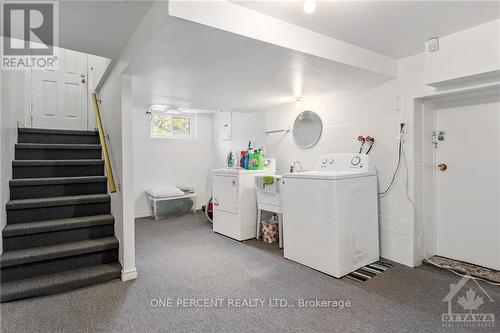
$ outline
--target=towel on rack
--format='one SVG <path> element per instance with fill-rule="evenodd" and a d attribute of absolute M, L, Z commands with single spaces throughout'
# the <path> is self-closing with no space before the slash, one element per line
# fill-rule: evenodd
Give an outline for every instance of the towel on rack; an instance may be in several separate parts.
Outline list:
<path fill-rule="evenodd" d="M 272 176 L 264 176 L 263 179 L 263 183 L 264 187 L 266 185 L 270 185 L 274 183 L 274 177 Z"/>
<path fill-rule="evenodd" d="M 259 175 L 254 178 L 256 178 L 256 182 L 257 188 L 262 190 L 263 192 L 270 193 L 274 193 L 274 194 L 279 192 L 279 182 L 280 176 L 260 175 Z"/>

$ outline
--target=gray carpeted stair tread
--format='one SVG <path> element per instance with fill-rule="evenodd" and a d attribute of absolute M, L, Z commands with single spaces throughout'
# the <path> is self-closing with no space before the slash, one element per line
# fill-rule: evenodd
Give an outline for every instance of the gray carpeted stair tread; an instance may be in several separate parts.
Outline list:
<path fill-rule="evenodd" d="M 110 202 L 110 194 L 89 194 L 91 195 L 86 195 L 66 196 L 56 197 L 40 198 L 30 199 L 10 200 L 6 205 L 6 210 L 15 210 L 46 207 L 63 206 L 79 204 L 84 204 L 104 202 Z"/>
<path fill-rule="evenodd" d="M 95 252 L 118 248 L 118 241 L 114 236 L 95 239 L 45 246 L 13 251 L 4 252 L 0 257 L 0 266 L 1 268 L 53 259 L 66 257 Z"/>
<path fill-rule="evenodd" d="M 13 170 L 13 179 L 40 178 L 68 177 L 89 176 L 104 176 L 104 161 L 99 158 L 85 158 L 83 159 L 79 158 L 77 159 L 37 159 L 15 160 L 12 162 Z"/>
<path fill-rule="evenodd" d="M 99 135 L 97 131 L 75 130 L 56 129 L 34 128 L 18 128 L 18 133 L 44 134 L 51 134 L 72 135 L 79 135 L 77 136 L 85 135 L 94 136 Z"/>
<path fill-rule="evenodd" d="M 0 258 L 1 275 L 0 301 L 5 301 L 58 293 L 107 281 L 119 277 L 121 272 L 118 256 L 119 243 L 114 235 L 114 218 L 110 213 L 111 198 L 107 191 L 107 178 L 105 174 L 99 135 L 97 131 L 68 130 L 32 128 L 18 128 L 18 142 L 15 146 L 15 159 L 12 163 L 12 179 L 9 183 L 10 201 L 6 203 L 7 223 L 2 232 L 4 251 Z"/>
<path fill-rule="evenodd" d="M 64 177 L 42 178 L 37 178 L 15 179 L 9 181 L 9 187 L 22 186 L 30 186 L 45 185 L 66 184 L 89 183 L 99 183 L 108 181 L 106 176 L 83 176 L 81 177 Z"/>
<path fill-rule="evenodd" d="M 33 143 L 15 143 L 15 149 L 62 149 L 60 150 L 76 149 L 74 150 L 83 149 L 88 150 L 92 149 L 101 150 L 101 144 L 53 144 Z"/>
<path fill-rule="evenodd" d="M 35 177 L 29 177 L 23 178 L 18 174 L 18 178 L 10 181 L 9 184 L 10 200 L 17 200 L 54 197 L 99 194 L 103 194 L 107 193 L 107 177 L 103 175 L 84 175 L 79 175 L 73 167 L 72 174 L 61 174 L 57 177 L 57 173 L 45 171 L 45 175 L 49 175 L 52 177 L 40 178 L 44 173 L 34 174 L 30 174 Z"/>
<path fill-rule="evenodd" d="M 11 163 L 13 167 L 20 166 L 70 166 L 93 165 L 104 165 L 104 160 L 100 159 L 75 159 L 71 160 L 15 160 Z"/>
<path fill-rule="evenodd" d="M 0 291 L 0 300 L 3 302 L 32 297 L 54 294 L 68 291 L 92 285 L 109 281 L 120 277 L 121 271 L 121 267 L 119 263 L 112 263 L 108 264 L 104 264 L 71 270 L 54 274 L 38 276 L 38 277 L 2 283 L 2 287 Z"/>
<path fill-rule="evenodd" d="M 3 237 L 11 237 L 41 233 L 75 229 L 101 225 L 114 224 L 114 217 L 110 214 L 106 214 L 104 215 L 87 216 L 81 217 L 64 219 L 50 220 L 35 222 L 11 224 L 6 225 L 2 233 Z"/>

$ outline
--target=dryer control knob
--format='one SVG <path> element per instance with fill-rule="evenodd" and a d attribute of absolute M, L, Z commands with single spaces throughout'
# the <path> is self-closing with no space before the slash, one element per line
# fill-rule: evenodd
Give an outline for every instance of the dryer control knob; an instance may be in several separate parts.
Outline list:
<path fill-rule="evenodd" d="M 361 162 L 361 158 L 358 156 L 356 156 L 351 159 L 351 164 L 354 166 L 360 165 L 358 164 Z"/>

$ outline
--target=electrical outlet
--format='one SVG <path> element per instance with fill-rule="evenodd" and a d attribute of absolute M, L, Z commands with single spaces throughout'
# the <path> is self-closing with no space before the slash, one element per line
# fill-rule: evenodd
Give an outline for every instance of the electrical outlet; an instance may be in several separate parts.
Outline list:
<path fill-rule="evenodd" d="M 439 38 L 435 37 L 431 38 L 429 38 L 427 42 L 428 50 L 428 52 L 434 52 L 439 50 Z"/>

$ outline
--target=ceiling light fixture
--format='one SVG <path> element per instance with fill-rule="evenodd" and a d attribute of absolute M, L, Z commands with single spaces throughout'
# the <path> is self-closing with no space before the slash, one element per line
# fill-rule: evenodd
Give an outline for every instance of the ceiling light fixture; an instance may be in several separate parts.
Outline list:
<path fill-rule="evenodd" d="M 148 109 L 149 112 L 166 112 L 169 108 L 170 107 L 166 105 L 156 104 L 151 104 Z"/>
<path fill-rule="evenodd" d="M 180 114 L 182 111 L 177 108 L 179 107 L 159 104 L 151 104 L 148 108 L 147 112 L 145 112 L 149 114 L 154 113 L 173 114 Z"/>
<path fill-rule="evenodd" d="M 305 0 L 303 8 L 306 13 L 309 14 L 313 13 L 316 9 L 316 1 L 314 0 Z"/>

